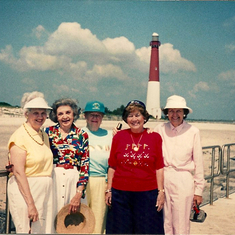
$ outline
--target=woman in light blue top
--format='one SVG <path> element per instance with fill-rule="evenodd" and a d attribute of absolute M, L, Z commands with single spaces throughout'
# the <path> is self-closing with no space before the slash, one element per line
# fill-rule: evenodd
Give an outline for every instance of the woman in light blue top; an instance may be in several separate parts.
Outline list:
<path fill-rule="evenodd" d="M 82 129 L 87 132 L 89 137 L 90 162 L 89 177 L 89 182 L 87 186 L 87 201 L 88 205 L 94 213 L 96 221 L 95 228 L 93 233 L 97 234 L 102 234 L 104 233 L 106 218 L 107 208 L 105 202 L 105 191 L 107 187 L 106 179 L 107 177 L 108 164 L 108 160 L 112 139 L 112 132 L 101 128 L 100 127 L 103 117 L 105 113 L 105 109 L 103 103 L 97 101 L 93 101 L 87 103 L 84 111 L 87 124 L 88 125 Z"/>

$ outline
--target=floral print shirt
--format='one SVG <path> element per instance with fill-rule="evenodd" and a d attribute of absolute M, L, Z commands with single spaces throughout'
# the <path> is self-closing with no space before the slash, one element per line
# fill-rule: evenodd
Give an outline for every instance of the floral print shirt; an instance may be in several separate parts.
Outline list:
<path fill-rule="evenodd" d="M 76 186 L 82 185 L 86 185 L 88 181 L 89 175 L 89 151 L 88 134 L 83 130 L 77 127 L 73 124 L 70 132 L 67 137 L 63 139 L 60 131 L 60 125 L 58 124 L 54 126 L 47 127 L 45 131 L 49 137 L 50 147 L 52 151 L 53 155 L 53 164 L 67 164 L 78 167 L 77 168 L 80 173 L 79 180 Z"/>

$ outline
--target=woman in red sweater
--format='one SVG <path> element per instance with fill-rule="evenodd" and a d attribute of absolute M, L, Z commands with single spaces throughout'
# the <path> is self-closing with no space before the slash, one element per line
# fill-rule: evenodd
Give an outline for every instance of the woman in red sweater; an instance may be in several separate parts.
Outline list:
<path fill-rule="evenodd" d="M 130 129 L 120 131 L 114 136 L 109 159 L 108 182 L 106 193 L 106 204 L 110 206 L 107 217 L 106 234 L 164 234 L 163 221 L 163 212 L 162 210 L 165 198 L 163 186 L 163 168 L 164 166 L 162 152 L 162 140 L 159 134 L 154 132 L 150 133 L 144 128 L 144 124 L 148 121 L 149 115 L 143 102 L 137 100 L 133 100 L 128 103 L 123 112 L 123 120 L 129 125 Z"/>

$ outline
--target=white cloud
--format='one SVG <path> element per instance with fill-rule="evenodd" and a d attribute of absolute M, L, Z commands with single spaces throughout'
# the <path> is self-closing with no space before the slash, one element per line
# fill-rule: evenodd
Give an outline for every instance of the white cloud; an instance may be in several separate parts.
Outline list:
<path fill-rule="evenodd" d="M 194 64 L 181 56 L 180 51 L 176 49 L 174 49 L 172 44 L 168 43 L 161 45 L 160 50 L 160 56 L 159 54 L 160 60 L 160 69 L 162 72 L 167 73 L 172 72 L 170 73 L 175 73 L 179 71 L 190 71 L 195 72 L 196 70 L 196 68 Z"/>
<path fill-rule="evenodd" d="M 200 82 L 195 85 L 193 90 L 196 92 L 201 91 L 199 90 L 206 91 L 210 90 L 210 88 L 207 82 L 201 82 L 203 81 Z"/>
<path fill-rule="evenodd" d="M 235 81 L 235 70 L 231 69 L 231 70 L 224 72 L 220 73 L 218 76 L 219 79 L 226 81 Z"/>
<path fill-rule="evenodd" d="M 16 63 L 16 60 L 13 54 L 13 49 L 11 45 L 8 45 L 4 48 L 6 49 L 1 49 L 0 58 L 1 61 L 3 61 L 8 64 L 13 65 Z"/>
<path fill-rule="evenodd" d="M 107 50 L 110 54 L 121 55 L 131 54 L 135 51 L 135 47 L 133 43 L 131 42 L 126 38 L 122 36 L 123 37 L 113 38 L 115 39 L 108 38 L 102 41 Z"/>
<path fill-rule="evenodd" d="M 35 46 L 23 47 L 19 52 L 17 58 L 14 54 L 12 46 L 8 45 L 5 49 L 1 50 L 0 59 L 11 66 L 14 69 L 20 71 L 34 70 L 41 71 L 47 71 L 51 70 L 56 71 L 60 74 L 66 73 L 77 79 L 83 79 L 87 77 L 100 78 L 116 78 L 120 80 L 124 80 L 134 76 L 139 72 L 148 73 L 149 67 L 151 47 L 143 47 L 136 50 L 134 44 L 124 37 L 111 38 L 107 38 L 101 41 L 88 29 L 83 29 L 80 24 L 74 22 L 72 23 L 61 23 L 56 31 L 51 34 L 43 46 Z M 160 71 L 164 73 L 175 73 L 179 71 L 196 71 L 195 65 L 190 61 L 182 57 L 179 50 L 173 48 L 173 44 L 167 43 L 160 46 Z M 39 38 L 45 30 L 43 26 L 39 25 L 34 31 Z"/>
<path fill-rule="evenodd" d="M 196 68 L 194 64 L 186 59 L 182 57 L 179 50 L 173 48 L 173 45 L 169 43 L 164 43 L 166 44 L 163 44 L 159 47 L 159 51 L 160 71 L 164 73 L 175 73 L 181 71 L 191 71 L 195 72 Z M 142 62 L 148 63 L 150 62 L 151 48 L 149 47 L 143 47 L 141 48 L 136 50 L 136 54 Z"/>
<path fill-rule="evenodd" d="M 235 43 L 233 43 L 225 45 L 225 49 L 229 52 L 234 52 L 235 50 Z"/>
<path fill-rule="evenodd" d="M 73 23 L 61 23 L 57 30 L 55 32 L 51 34 L 48 40 L 45 44 L 45 50 L 47 53 L 54 54 L 58 55 L 59 54 L 69 55 L 72 56 L 80 54 L 85 54 L 89 53 L 94 54 L 102 53 L 105 49 L 104 45 L 102 43 L 99 39 L 97 39 L 96 35 L 93 35 L 89 29 L 82 29 L 80 24 L 79 24 L 75 22 Z"/>
<path fill-rule="evenodd" d="M 124 80 L 128 79 L 127 75 L 124 74 L 122 70 L 119 66 L 117 66 L 110 64 L 106 64 L 108 65 L 95 65 L 92 70 L 91 70 L 87 72 L 87 76 L 95 80 L 97 80 L 97 78 L 116 78 L 120 80 Z"/>
<path fill-rule="evenodd" d="M 60 85 L 54 84 L 53 86 L 53 90 L 54 90 L 58 93 L 64 94 L 62 93 L 69 92 L 70 91 L 70 87 L 69 87 L 65 85 Z"/>
<path fill-rule="evenodd" d="M 188 92 L 190 95 L 191 96 L 194 98 L 196 98 L 196 93 L 201 92 L 199 91 L 203 91 L 207 92 L 212 89 L 208 84 L 209 83 L 205 82 L 200 81 L 200 82 L 195 85 L 194 84 L 193 90 L 192 90 Z"/>
<path fill-rule="evenodd" d="M 39 39 L 43 36 L 41 35 L 45 35 L 43 34 L 47 32 L 46 31 L 45 29 L 42 25 L 38 25 L 35 29 L 32 30 L 33 35 L 34 35 Z"/>

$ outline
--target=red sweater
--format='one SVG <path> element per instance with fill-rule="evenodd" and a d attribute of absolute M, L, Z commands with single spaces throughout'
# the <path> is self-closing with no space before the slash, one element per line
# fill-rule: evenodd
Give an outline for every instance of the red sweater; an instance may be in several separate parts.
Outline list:
<path fill-rule="evenodd" d="M 156 170 L 160 169 L 164 167 L 162 152 L 162 141 L 161 137 L 158 133 L 154 132 L 148 134 L 146 130 L 141 133 L 132 133 L 130 129 L 126 129 L 118 132 L 113 138 L 111 150 L 109 160 L 109 166 L 115 169 L 115 171 L 112 183 L 112 187 L 116 189 L 128 191 L 144 191 L 153 190 L 157 188 Z M 134 146 L 138 144 L 139 148 L 136 152 L 134 149 Z"/>

